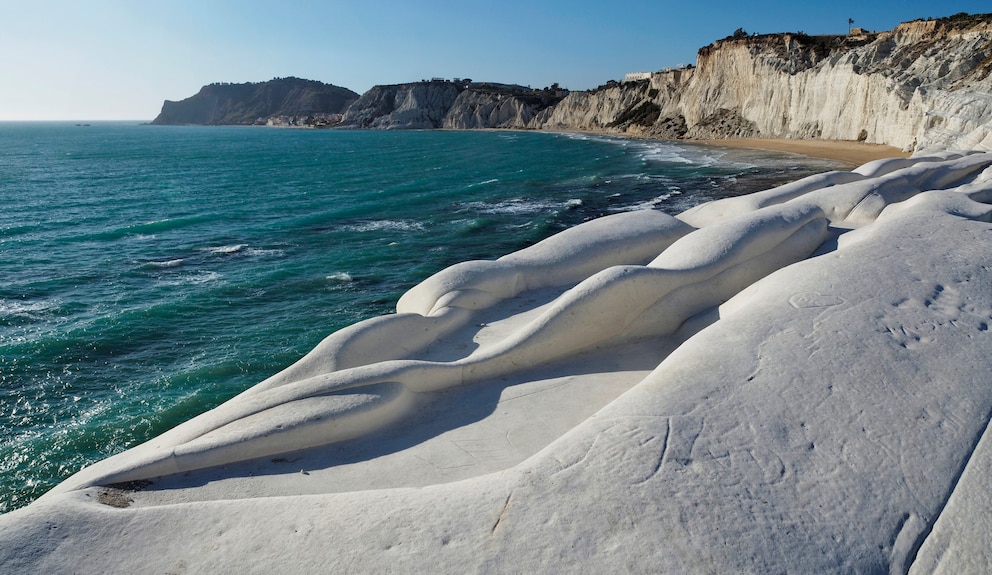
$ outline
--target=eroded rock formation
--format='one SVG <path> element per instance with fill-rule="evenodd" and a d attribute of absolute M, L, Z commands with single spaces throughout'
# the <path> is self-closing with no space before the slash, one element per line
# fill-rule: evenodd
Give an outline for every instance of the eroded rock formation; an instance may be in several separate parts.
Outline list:
<path fill-rule="evenodd" d="M 854 140 L 893 145 L 910 151 L 931 148 L 989 149 L 992 145 L 992 22 L 991 16 L 961 17 L 904 23 L 891 32 L 845 37 L 813 37 L 798 33 L 729 38 L 700 49 L 697 68 L 657 73 L 649 80 L 607 86 L 590 92 L 573 92 L 543 121 L 529 127 L 560 130 L 597 130 L 627 134 L 651 134 L 666 137 L 702 138 L 753 137 Z M 648 107 L 656 111 L 654 118 L 642 114 L 639 121 L 621 121 Z"/>
<path fill-rule="evenodd" d="M 439 128 L 445 115 L 458 96 L 461 87 L 453 83 L 435 81 L 406 84 L 376 86 L 365 93 L 345 112 L 342 124 L 359 128 L 382 129 L 424 129 Z"/>
<path fill-rule="evenodd" d="M 495 261 L 466 261 L 435 274 L 399 298 L 397 313 L 365 321 L 332 335 L 300 362 L 218 407 L 128 452 L 89 467 L 53 490 L 51 494 L 103 484 L 147 479 L 344 441 L 372 433 L 410 413 L 419 395 L 521 373 L 599 348 L 623 346 L 645 338 L 672 337 L 690 317 L 715 309 L 767 275 L 840 244 L 851 245 L 888 209 L 902 210 L 940 195 L 941 209 L 981 219 L 989 218 L 990 153 L 946 154 L 872 162 L 850 172 L 827 172 L 759 193 L 707 203 L 674 217 L 653 211 L 618 214 L 582 225 Z M 490 321 L 480 319 L 486 311 L 551 287 L 559 290 L 549 307 L 518 323 L 487 345 L 474 346 Z M 450 345 L 464 331 L 463 352 L 440 361 L 424 354 L 428 347 Z"/>
<path fill-rule="evenodd" d="M 348 108 L 341 126 L 374 129 L 423 129 L 442 128 L 465 129 L 494 128 L 526 128 L 536 121 L 540 122 L 544 117 L 543 112 L 563 98 L 566 92 L 558 90 L 536 90 L 522 86 L 491 83 L 474 83 L 467 81 L 432 80 L 405 84 L 375 86 Z"/>
<path fill-rule="evenodd" d="M 652 211 L 618 214 L 583 224 L 499 260 L 464 262 L 441 271 L 403 295 L 393 313 L 335 332 L 298 363 L 228 402 L 138 447 L 84 469 L 36 502 L 0 518 L 0 562 L 9 572 L 319 572 L 582 572 L 725 573 L 990 572 L 992 434 L 989 430 L 992 256 L 987 248 L 992 216 L 992 153 L 944 153 L 871 162 L 856 169 L 820 174 L 759 193 L 706 203 L 673 217 Z"/>

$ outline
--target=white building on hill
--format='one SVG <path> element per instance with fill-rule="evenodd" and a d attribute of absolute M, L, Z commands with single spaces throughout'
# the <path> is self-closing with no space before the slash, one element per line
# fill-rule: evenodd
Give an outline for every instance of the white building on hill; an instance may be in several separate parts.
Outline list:
<path fill-rule="evenodd" d="M 653 73 L 651 72 L 633 72 L 629 73 L 626 73 L 623 82 L 629 82 L 641 80 L 652 79 Z"/>

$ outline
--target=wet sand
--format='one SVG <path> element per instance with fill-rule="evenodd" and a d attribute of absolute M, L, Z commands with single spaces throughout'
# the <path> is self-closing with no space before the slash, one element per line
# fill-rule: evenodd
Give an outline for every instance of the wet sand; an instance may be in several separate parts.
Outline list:
<path fill-rule="evenodd" d="M 911 154 L 893 146 L 866 143 L 855 141 L 829 140 L 803 140 L 750 138 L 744 139 L 710 140 L 698 140 L 699 143 L 716 146 L 757 149 L 793 153 L 805 156 L 839 161 L 855 165 L 860 165 L 877 159 L 897 157 L 909 157 Z"/>

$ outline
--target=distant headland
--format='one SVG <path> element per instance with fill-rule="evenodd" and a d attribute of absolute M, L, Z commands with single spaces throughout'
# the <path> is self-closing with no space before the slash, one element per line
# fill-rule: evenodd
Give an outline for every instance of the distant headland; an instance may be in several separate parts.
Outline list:
<path fill-rule="evenodd" d="M 290 77 L 255 83 L 215 83 L 202 87 L 198 93 L 181 101 L 165 101 L 159 114 L 151 123 L 158 125 L 215 125 L 264 124 L 269 119 L 284 117 L 323 118 L 338 115 L 360 96 L 348 89 L 321 82 Z M 321 125 L 319 120 L 311 120 L 311 125 Z"/>

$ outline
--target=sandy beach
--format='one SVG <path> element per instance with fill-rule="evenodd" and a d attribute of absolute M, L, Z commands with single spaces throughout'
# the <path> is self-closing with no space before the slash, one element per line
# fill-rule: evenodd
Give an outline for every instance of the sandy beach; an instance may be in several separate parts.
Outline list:
<path fill-rule="evenodd" d="M 758 149 L 793 153 L 805 156 L 839 161 L 856 165 L 879 159 L 901 157 L 909 157 L 911 154 L 893 146 L 866 143 L 857 141 L 831 140 L 805 140 L 783 139 L 749 138 L 745 139 L 709 140 L 698 141 L 706 145 L 740 148 Z"/>

